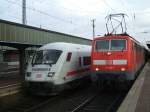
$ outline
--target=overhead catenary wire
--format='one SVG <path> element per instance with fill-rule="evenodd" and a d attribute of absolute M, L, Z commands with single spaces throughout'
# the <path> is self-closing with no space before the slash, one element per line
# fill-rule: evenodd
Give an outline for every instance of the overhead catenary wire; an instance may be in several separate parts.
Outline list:
<path fill-rule="evenodd" d="M 33 10 L 31 11 L 37 12 L 41 14 L 45 15 L 54 19 L 56 19 L 60 21 L 67 22 L 65 23 L 73 24 L 71 21 L 67 20 L 61 18 L 50 14 L 46 12 L 40 10 L 32 7 L 27 6 L 25 7 L 29 10 Z M 22 4 L 19 4 L 19 3 L 8 0 L 4 0 L 12 4 L 18 5 L 18 6 L 22 7 Z"/>
<path fill-rule="evenodd" d="M 72 20 L 68 20 L 55 16 L 48 13 L 44 11 L 39 10 L 39 9 L 28 6 L 26 6 L 27 10 L 30 10 L 38 13 L 49 17 L 54 19 L 57 20 L 67 23 L 71 24 L 75 24 Z M 17 3 L 19 2 L 7 0 L 6 1 L 12 4 L 18 5 L 18 6 L 22 7 L 22 4 Z M 117 12 L 105 1 L 107 0 L 104 0 L 105 5 L 115 12 Z M 96 11 L 98 12 L 94 11 L 86 11 L 86 10 L 83 12 L 89 13 L 93 13 L 94 12 L 98 14 L 100 12 Z M 63 9 L 73 11 L 72 9 L 63 8 Z M 17 0 L 19 1 L 21 0 Z M 43 1 L 42 3 L 44 3 Z"/>
<path fill-rule="evenodd" d="M 40 21 L 38 24 L 37 23 L 35 23 L 34 19 L 33 21 L 30 21 L 31 19 L 28 20 L 28 23 L 32 23 L 35 26 L 41 27 L 42 26 L 42 28 L 48 28 L 49 29 L 49 27 L 45 26 L 44 25 L 41 25 Z M 7 2 L 11 4 L 14 4 L 20 7 L 20 8 L 22 8 L 22 5 L 21 2 L 19 3 L 18 2 L 14 2 L 10 0 L 6 0 Z M 37 12 L 37 11 L 34 11 L 35 9 L 30 7 L 27 7 L 27 10 L 32 10 L 32 11 Z M 20 15 L 20 18 L 17 18 L 17 17 L 16 18 L 17 18 L 17 20 L 20 20 L 21 23 L 21 15 Z M 13 18 L 15 18 L 15 16 L 13 16 Z M 17 15 L 17 14 L 14 14 L 14 15 Z M 51 24 L 51 23 L 48 23 L 48 24 Z M 53 28 L 53 31 L 55 28 Z M 75 23 L 71 24 L 72 25 Z M 75 28 L 78 29 L 78 28 Z M 42 13 L 44 13 L 42 12 Z M 12 16 L 11 16 L 12 17 Z M 49 16 L 48 16 L 49 17 Z M 72 21 L 71 22 L 72 22 Z M 68 22 L 67 22 L 68 23 Z M 76 25 L 77 26 L 77 25 Z M 66 33 L 67 33 L 67 32 Z"/>
<path fill-rule="evenodd" d="M 102 0 L 106 6 L 112 10 L 112 11 L 116 13 L 117 11 L 110 6 L 107 2 L 106 0 Z"/>
<path fill-rule="evenodd" d="M 135 8 L 129 6 L 131 5 L 127 3 L 126 0 L 119 0 L 117 1 L 121 3 L 121 4 L 129 15 L 131 16 L 129 17 L 130 16 L 126 16 L 128 17 L 130 22 L 132 22 L 127 26 L 130 27 L 128 26 L 132 27 L 135 27 L 134 24 L 135 20 L 134 17 L 134 13 L 133 9 Z M 133 28 L 133 29 L 134 29 L 135 28 Z"/>
<path fill-rule="evenodd" d="M 8 13 L 6 14 L 4 14 L 10 17 L 15 19 L 14 22 L 15 22 L 19 21 L 20 24 L 21 22 L 21 18 L 15 16 Z M 38 26 L 40 25 L 35 23 L 33 22 L 35 21 L 28 20 L 30 21 L 27 21 L 33 23 L 34 23 L 34 25 L 34 26 Z M 4 17 L 2 18 L 0 19 L 7 19 Z M 9 20 L 8 18 L 7 20 Z M 16 20 L 17 20 L 18 21 L 16 21 Z"/>
<path fill-rule="evenodd" d="M 41 20 L 45 19 L 44 18 L 43 14 L 44 16 L 45 14 L 45 18 L 47 15 L 47 19 L 49 17 L 55 20 L 56 22 L 57 20 L 63 22 L 63 23 L 67 23 L 71 25 L 73 26 L 71 27 L 77 27 L 78 23 L 80 23 L 79 20 L 80 22 L 79 18 L 74 19 L 76 18 L 69 19 L 71 18 L 65 18 L 55 15 L 49 13 L 51 12 L 42 11 L 42 9 L 35 8 L 34 9 L 33 4 L 29 6 L 27 6 L 27 10 L 29 11 L 33 11 L 34 14 L 34 12 L 38 14 L 36 15 L 43 17 L 42 19 L 39 19 L 38 26 L 41 25 L 40 21 L 45 22 Z M 134 14 L 132 12 L 132 17 L 134 17 L 129 19 L 128 18 L 128 22 L 132 19 L 134 20 L 130 21 L 133 23 L 135 19 L 136 14 L 137 15 L 144 14 L 149 14 L 150 12 L 146 11 L 148 12 L 134 12 Z M 14 4 L 20 7 L 22 7 L 21 1 L 23 0 L 4 0 L 6 1 L 10 3 L 10 4 Z M 105 5 L 115 13 L 117 11 L 113 8 L 115 7 L 112 7 L 112 4 L 108 3 L 110 2 L 106 0 L 102 1 L 106 4 Z M 103 12 L 96 11 L 86 10 L 83 9 L 82 11 L 86 13 L 99 13 L 100 16 L 103 16 L 102 12 L 103 14 Z M 32 0 L 34 4 L 35 3 L 38 2 L 42 3 L 42 5 L 43 5 L 49 2 L 47 2 L 40 0 L 36 1 Z M 65 8 L 66 7 L 61 7 L 62 9 L 70 11 L 70 14 L 73 10 L 74 11 L 76 10 Z M 132 27 L 132 24 L 128 24 L 126 25 Z M 53 4 L 53 8 L 54 6 L 55 5 L 57 6 L 57 4 Z M 124 4 L 124 7 L 128 5 L 126 4 Z M 124 2 L 124 1 L 122 2 L 122 0 L 119 2 L 125 3 Z M 31 17 L 33 16 L 30 16 L 31 19 L 28 20 L 31 20 L 32 19 Z M 17 15 L 13 14 L 15 15 L 13 16 L 19 16 Z M 38 18 L 34 18 L 34 20 L 36 19 Z M 48 25 L 51 21 L 48 23 L 47 21 Z M 130 10 L 131 11 L 133 12 L 134 11 Z M 76 26 L 74 25 L 75 23 L 76 25 Z M 90 24 L 90 19 L 89 22 Z M 35 21 L 34 22 L 36 25 Z M 60 7 L 59 5 L 58 7 Z M 79 12 L 78 10 L 77 12 Z M 18 18 L 17 20 L 19 20 Z M 46 27 L 45 25 L 44 27 Z M 36 4 L 35 5 L 36 7 Z M 21 14 L 20 15 L 21 17 Z"/>
<path fill-rule="evenodd" d="M 55 4 L 52 5 L 55 7 L 59 7 L 63 10 L 64 10 L 68 11 L 72 13 L 73 12 L 80 13 L 80 12 L 92 14 L 94 13 L 97 14 L 105 14 L 105 12 L 101 12 L 97 10 L 98 11 L 94 11 L 86 10 L 82 8 L 82 10 L 75 9 L 71 9 L 61 6 L 59 6 Z M 43 4 L 48 5 L 42 0 L 37 0 L 36 3 L 37 1 Z M 110 8 L 110 7 L 109 6 L 109 8 Z"/>
<path fill-rule="evenodd" d="M 35 8 L 27 6 L 26 9 L 28 10 L 32 10 L 30 11 L 36 12 L 40 14 L 45 15 L 45 16 L 53 18 L 54 20 L 58 20 L 63 22 L 75 25 L 77 25 L 77 23 L 73 22 L 72 18 L 70 21 L 54 16 L 49 14 L 48 13 Z M 6 0 L 8 3 L 18 5 L 16 6 L 22 7 L 22 4 L 20 4 L 16 2 L 8 0 Z M 28 19 L 28 21 L 29 21 L 29 20 Z M 40 26 L 41 26 L 41 25 L 40 24 Z"/>
<path fill-rule="evenodd" d="M 6 15 L 13 18 L 17 20 L 21 20 L 22 19 L 15 16 L 11 15 L 7 13 L 8 14 L 4 14 Z"/>

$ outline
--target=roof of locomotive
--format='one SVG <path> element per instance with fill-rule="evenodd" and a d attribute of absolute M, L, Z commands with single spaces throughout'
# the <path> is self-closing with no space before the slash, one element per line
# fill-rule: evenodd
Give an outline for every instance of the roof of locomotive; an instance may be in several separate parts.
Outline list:
<path fill-rule="evenodd" d="M 111 35 L 98 36 L 95 38 L 93 39 L 95 40 L 104 39 L 108 38 L 107 39 L 117 38 L 115 39 L 120 38 L 131 38 L 135 40 L 135 39 L 130 36 L 126 34 L 109 34 Z"/>
<path fill-rule="evenodd" d="M 51 43 L 44 45 L 38 49 L 40 50 L 55 49 L 65 51 L 80 51 L 78 50 L 82 51 L 80 50 L 85 51 L 91 51 L 91 46 L 87 45 L 76 44 L 61 42 L 54 42 L 56 43 Z"/>
<path fill-rule="evenodd" d="M 127 34 L 110 34 L 103 36 L 99 36 L 93 39 L 95 40 L 99 40 L 108 39 L 113 39 L 111 38 L 116 39 L 128 39 L 128 38 L 132 40 L 136 43 L 140 45 L 141 46 L 143 46 L 141 43 L 134 38 Z"/>

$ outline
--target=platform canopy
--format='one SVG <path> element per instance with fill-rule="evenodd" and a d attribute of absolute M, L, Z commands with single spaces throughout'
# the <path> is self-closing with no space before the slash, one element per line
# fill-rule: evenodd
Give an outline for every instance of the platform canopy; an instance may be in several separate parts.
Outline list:
<path fill-rule="evenodd" d="M 89 45 L 91 44 L 91 40 L 84 38 L 63 33 L 49 30 L 41 28 L 33 27 L 34 26 L 24 25 L 19 23 L 9 22 L 11 21 L 1 20 L 0 18 L 0 45 L 9 45 L 11 47 L 21 47 L 20 45 L 24 46 L 23 47 L 44 45 L 45 44 L 55 42 L 64 42 L 71 43 L 82 44 Z M 62 27 L 64 27 L 63 25 Z"/>
<path fill-rule="evenodd" d="M 35 44 L 23 43 L 16 42 L 12 42 L 6 41 L 8 42 L 4 41 L 0 41 L 0 45 L 3 46 L 7 46 L 16 48 L 20 49 L 20 47 L 21 45 L 21 48 L 26 49 L 24 48 L 33 47 L 41 47 L 42 45 Z"/>

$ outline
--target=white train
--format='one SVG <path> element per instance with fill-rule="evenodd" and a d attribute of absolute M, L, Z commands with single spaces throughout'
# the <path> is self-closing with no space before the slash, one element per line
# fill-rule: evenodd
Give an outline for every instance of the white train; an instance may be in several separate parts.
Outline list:
<path fill-rule="evenodd" d="M 56 92 L 61 91 L 66 88 L 70 87 L 77 84 L 82 81 L 78 79 L 84 79 L 88 77 L 90 77 L 90 73 L 91 55 L 91 46 L 85 45 L 76 44 L 60 42 L 56 42 L 58 43 L 53 43 L 47 44 L 38 49 L 34 56 L 32 58 L 30 63 L 28 64 L 26 72 L 25 79 L 26 85 L 28 89 L 29 90 L 36 93 L 42 94 Z"/>

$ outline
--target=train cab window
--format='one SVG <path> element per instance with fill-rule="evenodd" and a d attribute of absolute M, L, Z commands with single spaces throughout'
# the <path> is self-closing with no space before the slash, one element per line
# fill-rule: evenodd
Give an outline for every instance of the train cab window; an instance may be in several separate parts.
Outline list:
<path fill-rule="evenodd" d="M 84 66 L 92 64 L 91 63 L 91 57 L 89 56 L 87 57 L 83 57 L 83 64 Z"/>
<path fill-rule="evenodd" d="M 110 50 L 126 50 L 126 40 L 124 39 L 113 39 L 112 41 L 111 39 L 111 43 Z"/>
<path fill-rule="evenodd" d="M 37 51 L 34 56 L 32 60 L 32 63 L 35 64 L 42 64 L 43 55 L 42 51 Z"/>
<path fill-rule="evenodd" d="M 44 63 L 49 64 L 56 64 L 56 63 L 60 56 L 62 52 L 63 51 L 57 50 L 49 50 L 45 51 L 45 52 L 43 56 L 43 59 Z"/>
<path fill-rule="evenodd" d="M 70 61 L 71 59 L 72 53 L 70 52 L 68 52 L 67 56 L 66 61 Z"/>
<path fill-rule="evenodd" d="M 54 50 L 53 49 L 49 50 L 43 50 L 37 51 L 32 61 L 32 64 L 56 64 L 56 63 L 60 56 L 62 52 L 63 51 L 58 50 Z"/>
<path fill-rule="evenodd" d="M 109 40 L 100 40 L 96 41 L 96 51 L 108 51 L 109 49 Z"/>

